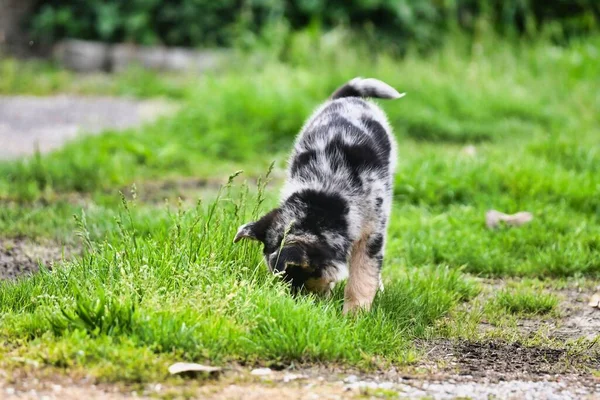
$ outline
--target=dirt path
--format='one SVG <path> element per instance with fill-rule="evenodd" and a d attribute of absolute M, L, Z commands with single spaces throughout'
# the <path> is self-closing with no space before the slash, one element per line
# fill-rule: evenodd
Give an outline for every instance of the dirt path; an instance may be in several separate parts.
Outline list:
<path fill-rule="evenodd" d="M 37 146 L 41 152 L 47 152 L 61 146 L 81 133 L 96 134 L 107 129 L 123 129 L 136 126 L 172 111 L 173 105 L 160 100 L 138 101 L 128 99 L 108 97 L 89 97 L 66 95 L 48 97 L 18 96 L 0 96 L 0 160 L 33 154 Z"/>
<path fill-rule="evenodd" d="M 315 368 L 311 369 L 290 371 L 268 371 L 258 376 L 247 370 L 228 371 L 222 377 L 206 380 L 189 379 L 184 382 L 175 384 L 151 384 L 132 388 L 104 385 L 95 385 L 85 380 L 69 380 L 63 377 L 40 379 L 28 377 L 13 378 L 11 383 L 0 380 L 0 398 L 8 400 L 25 399 L 62 399 L 66 400 L 85 399 L 105 399 L 114 400 L 140 398 L 175 398 L 228 400 L 233 399 L 345 399 L 364 398 L 457 399 L 600 399 L 600 379 L 569 374 L 533 376 L 524 376 L 520 379 L 478 378 L 448 374 L 426 377 L 422 375 L 412 376 L 400 373 L 394 369 L 376 374 L 356 374 Z"/>

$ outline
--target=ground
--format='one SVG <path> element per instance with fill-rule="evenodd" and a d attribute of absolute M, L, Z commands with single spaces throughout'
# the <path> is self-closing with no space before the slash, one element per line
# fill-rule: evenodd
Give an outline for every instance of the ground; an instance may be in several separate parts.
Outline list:
<path fill-rule="evenodd" d="M 543 43 L 518 48 L 499 42 L 484 43 L 482 53 L 462 53 L 460 45 L 429 56 L 412 55 L 401 62 L 387 55 L 371 65 L 352 55 L 311 54 L 321 62 L 303 64 L 301 41 L 289 64 L 272 62 L 257 71 L 226 71 L 205 78 L 160 77 L 138 71 L 122 76 L 90 77 L 13 61 L 0 62 L 6 80 L 0 83 L 0 136 L 6 160 L 0 166 L 0 398 L 262 398 L 269 395 L 280 398 L 598 398 L 600 310 L 587 304 L 600 289 L 598 151 L 597 53 L 592 39 L 563 48 Z M 290 296 L 284 285 L 269 276 L 260 261 L 260 249 L 251 243 L 234 246 L 230 241 L 238 226 L 275 205 L 284 174 L 286 153 L 304 117 L 341 82 L 361 71 L 383 79 L 409 94 L 401 102 L 383 104 L 401 142 L 394 207 L 384 269 L 385 291 L 377 296 L 372 313 L 350 318 L 341 315 L 342 287 L 329 300 Z M 485 213 L 490 209 L 531 212 L 534 220 L 520 227 L 486 228 Z M 167 367 L 178 360 L 224 367 L 222 372 L 209 376 L 169 377 Z M 559 81 L 573 95 L 568 99 L 558 96 L 552 86 Z M 72 139 L 79 126 L 86 135 Z"/>
<path fill-rule="evenodd" d="M 59 147 L 67 141 L 73 139 L 79 134 L 84 132 L 88 134 L 101 132 L 108 129 L 120 130 L 136 126 L 143 122 L 153 119 L 168 111 L 168 103 L 157 101 L 136 101 L 118 98 L 100 97 L 78 97 L 63 95 L 44 98 L 22 96 L 0 97 L 0 141 L 4 144 L 0 150 L 0 158 L 13 158 L 17 156 L 30 155 L 37 149 L 44 153 Z"/>

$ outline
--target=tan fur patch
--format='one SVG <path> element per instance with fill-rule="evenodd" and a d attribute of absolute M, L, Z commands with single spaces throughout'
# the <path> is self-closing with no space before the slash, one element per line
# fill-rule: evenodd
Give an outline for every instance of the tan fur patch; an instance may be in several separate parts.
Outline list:
<path fill-rule="evenodd" d="M 323 278 L 315 279 L 317 278 L 310 278 L 306 280 L 304 285 L 307 290 L 313 293 L 322 294 L 320 295 L 325 295 L 329 293 L 331 289 L 331 282 Z"/>
<path fill-rule="evenodd" d="M 354 244 L 351 255 L 348 281 L 345 290 L 345 298 L 343 312 L 345 314 L 349 312 L 354 312 L 360 309 L 370 310 L 371 305 L 380 283 L 379 272 L 376 261 L 368 256 L 367 251 L 367 244 L 369 235 L 364 235 L 361 239 Z"/>

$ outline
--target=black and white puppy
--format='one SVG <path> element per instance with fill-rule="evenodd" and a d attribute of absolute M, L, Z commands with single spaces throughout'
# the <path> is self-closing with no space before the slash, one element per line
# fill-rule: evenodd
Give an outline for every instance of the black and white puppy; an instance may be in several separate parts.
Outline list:
<path fill-rule="evenodd" d="M 391 210 L 393 177 L 396 161 L 396 143 L 384 112 L 376 104 L 362 99 L 367 97 L 389 99 L 403 97 L 395 89 L 376 79 L 355 78 L 335 91 L 329 100 L 318 108 L 308 120 L 297 137 L 289 163 L 287 180 L 283 190 L 280 205 L 257 221 L 248 223 L 240 227 L 233 242 L 246 238 L 261 241 L 264 246 L 264 256 L 271 271 L 279 274 L 296 290 L 302 289 L 323 294 L 328 293 L 337 280 L 349 278 L 345 289 L 344 313 L 369 308 L 381 283 L 381 270 L 387 226 Z"/>

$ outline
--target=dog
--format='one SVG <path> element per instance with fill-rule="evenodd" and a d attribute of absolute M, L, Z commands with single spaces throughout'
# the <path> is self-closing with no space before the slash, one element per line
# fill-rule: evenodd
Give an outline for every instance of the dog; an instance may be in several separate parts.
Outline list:
<path fill-rule="evenodd" d="M 287 179 L 282 191 L 280 205 L 256 221 L 246 223 L 239 228 L 233 242 L 243 239 L 262 241 L 265 261 L 272 272 L 280 275 L 291 287 L 294 292 L 304 290 L 320 294 L 328 294 L 338 280 L 348 279 L 344 294 L 343 314 L 370 309 L 378 288 L 383 289 L 381 274 L 387 227 L 392 205 L 393 179 L 396 163 L 397 144 L 385 114 L 377 105 L 365 98 L 396 99 L 404 96 L 381 80 L 355 78 L 336 90 L 327 102 L 321 105 L 305 123 L 296 139 L 288 164 Z"/>

